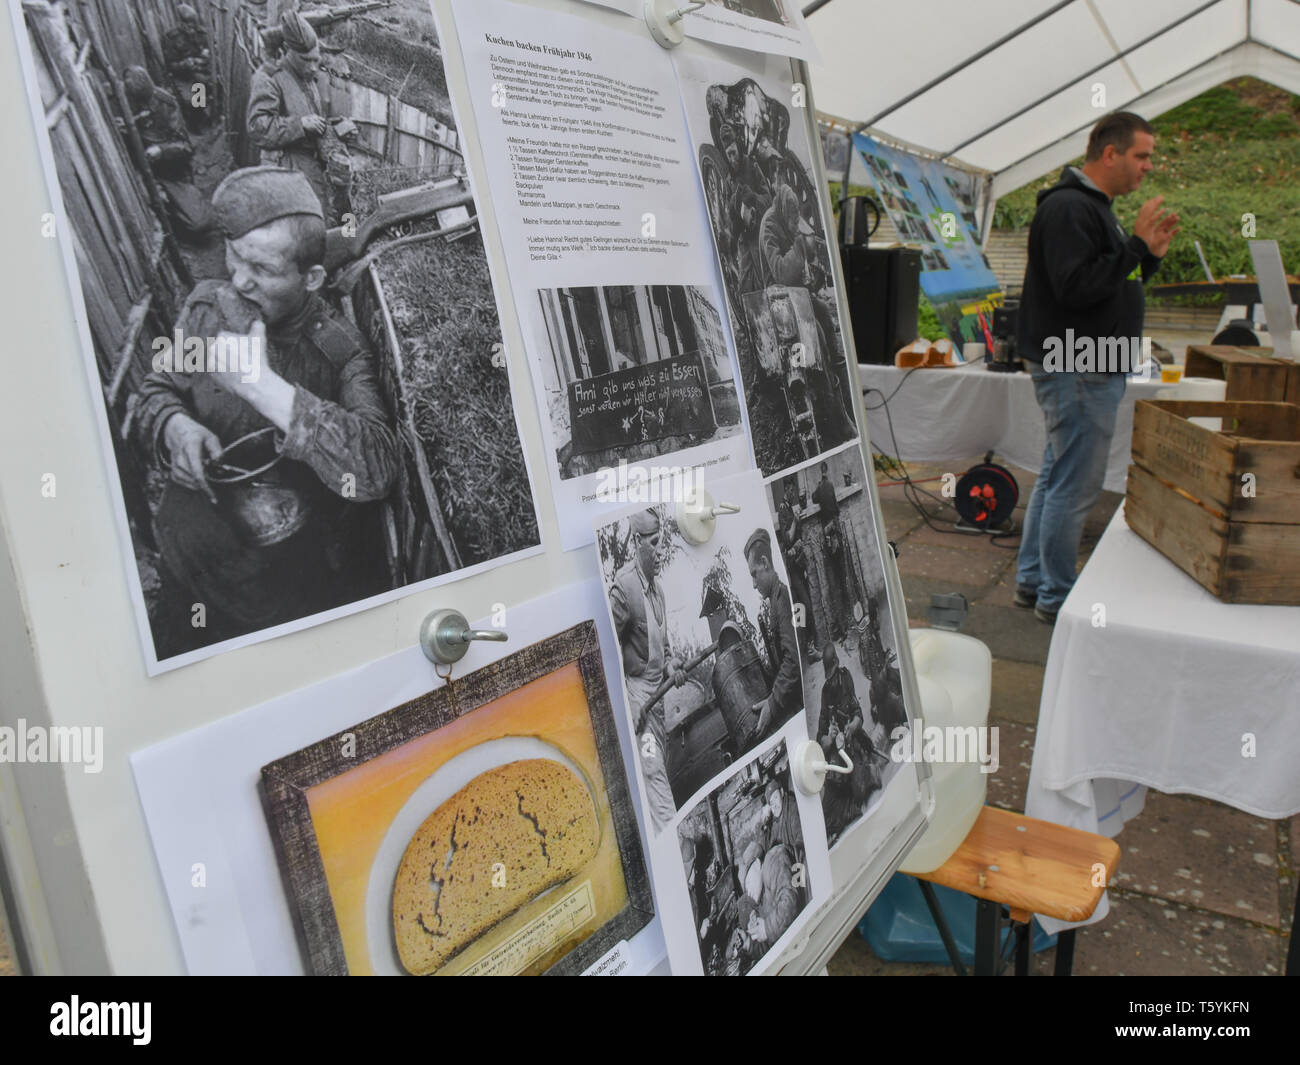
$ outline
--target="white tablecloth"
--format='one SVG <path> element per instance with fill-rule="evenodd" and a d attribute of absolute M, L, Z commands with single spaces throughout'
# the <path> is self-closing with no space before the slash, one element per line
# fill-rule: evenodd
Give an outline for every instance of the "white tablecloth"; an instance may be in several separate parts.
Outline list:
<path fill-rule="evenodd" d="M 859 374 L 865 402 L 870 440 L 876 448 L 908 461 L 938 463 L 963 461 L 992 449 L 1000 459 L 1037 474 L 1047 438 L 1041 412 L 1036 401 L 1031 377 L 1026 373 L 993 373 L 981 361 L 950 368 L 932 368 L 917 370 L 902 384 L 906 371 L 892 366 L 860 364 Z M 1163 387 L 1158 378 L 1148 381 L 1130 380 L 1120 405 L 1104 483 L 1105 490 L 1124 493 L 1129 462 L 1134 402 L 1152 398 Z M 889 401 L 889 412 L 897 442 L 896 450 L 880 395 L 888 396 L 898 390 Z"/>
<path fill-rule="evenodd" d="M 1119 508 L 1059 613 L 1049 650 L 1026 803 L 1027 815 L 1113 837 L 1143 807 L 1146 787 L 1209 798 L 1269 820 L 1300 813 L 1300 607 L 1223 604 L 1128 529 Z M 1039 918 L 1049 932 L 1073 926 Z M 1088 924 L 1105 916 L 1109 903 L 1104 900 Z"/>

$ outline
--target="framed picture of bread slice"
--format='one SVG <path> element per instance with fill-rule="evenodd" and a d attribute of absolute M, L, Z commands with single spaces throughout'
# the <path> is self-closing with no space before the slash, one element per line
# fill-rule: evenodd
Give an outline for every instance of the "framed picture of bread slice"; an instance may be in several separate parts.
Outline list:
<path fill-rule="evenodd" d="M 580 973 L 653 918 L 652 896 L 593 621 L 584 621 L 439 688 L 266 765 L 260 771 L 263 804 L 308 970 L 316 974 L 504 975 Z"/>

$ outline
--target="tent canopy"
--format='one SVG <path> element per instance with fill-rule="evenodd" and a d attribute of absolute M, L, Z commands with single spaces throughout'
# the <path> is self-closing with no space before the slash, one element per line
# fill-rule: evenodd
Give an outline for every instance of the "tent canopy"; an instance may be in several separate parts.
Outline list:
<path fill-rule="evenodd" d="M 1133 110 L 1150 119 L 1227 80 L 1248 75 L 1300 94 L 1300 5 L 1296 0 L 990 0 L 910 0 L 904 4 L 867 0 L 826 0 L 809 6 L 808 25 L 824 60 L 812 68 L 817 109 L 851 128 L 865 127 L 887 139 L 921 148 L 952 163 L 991 172 L 995 198 L 1083 154 L 1090 127 L 1108 110 Z"/>

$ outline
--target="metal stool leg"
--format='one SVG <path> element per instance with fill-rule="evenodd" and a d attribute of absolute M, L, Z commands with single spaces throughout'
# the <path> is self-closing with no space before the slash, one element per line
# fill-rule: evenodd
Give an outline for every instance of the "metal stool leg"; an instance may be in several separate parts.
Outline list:
<path fill-rule="evenodd" d="M 1054 976 L 1068 976 L 1072 974 L 1072 966 L 1075 943 L 1075 929 L 1059 932 L 1056 952 L 1054 970 Z"/>
<path fill-rule="evenodd" d="M 998 964 L 1000 953 L 1000 928 L 1001 904 L 980 898 L 977 902 L 975 955 L 973 974 L 977 976 L 990 976 L 997 975 Z"/>
<path fill-rule="evenodd" d="M 957 976 L 967 976 L 966 970 L 948 924 L 940 906 L 932 886 L 925 880 L 917 880 L 928 908 L 938 930 L 952 966 Z"/>
<path fill-rule="evenodd" d="M 1291 976 L 1300 976 L 1300 945 L 1297 941 L 1297 925 L 1300 921 L 1300 882 L 1298 882 L 1296 901 L 1292 917 L 1292 927 L 1284 975 Z"/>
<path fill-rule="evenodd" d="M 1032 927 L 1032 923 L 1015 923 L 1014 928 L 1016 940 L 1016 951 L 1015 976 L 1029 976 L 1030 942 Z"/>

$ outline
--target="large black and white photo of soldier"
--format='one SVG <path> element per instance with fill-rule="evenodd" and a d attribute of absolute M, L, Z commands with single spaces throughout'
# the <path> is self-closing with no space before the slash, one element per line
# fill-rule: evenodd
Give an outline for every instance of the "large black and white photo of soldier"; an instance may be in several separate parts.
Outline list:
<path fill-rule="evenodd" d="M 539 289 L 538 311 L 549 357 L 541 359 L 541 372 L 557 467 L 564 479 L 678 452 L 708 442 L 742 434 L 743 424 L 731 360 L 727 351 L 716 296 L 704 286 L 612 286 Z"/>
<path fill-rule="evenodd" d="M 673 507 L 661 504 L 609 523 L 596 531 L 606 595 L 620 652 L 627 703 L 653 829 L 659 833 L 702 786 L 773 735 L 803 708 L 802 680 L 789 591 L 779 551 L 775 549 L 761 499 L 718 521 L 713 538 L 706 545 L 693 546 L 681 535 Z"/>
<path fill-rule="evenodd" d="M 29 89 L 48 135 L 63 209 L 60 233 L 74 253 L 90 361 L 104 401 L 103 436 L 114 458 L 149 669 L 166 668 L 395 597 L 416 586 L 537 548 L 540 538 L 531 485 L 515 419 L 497 309 L 430 8 L 424 1 L 356 2 L 115 0 L 111 3 L 23 2 Z"/>
<path fill-rule="evenodd" d="M 851 383 L 824 222 L 812 173 L 810 138 L 801 121 L 794 124 L 777 87 L 769 92 L 752 77 L 746 77 L 729 84 L 684 83 L 684 97 L 727 296 L 757 465 L 766 477 L 796 465 L 856 437 Z"/>
<path fill-rule="evenodd" d="M 897 639 L 889 610 L 882 561 L 860 449 L 854 445 L 768 484 L 769 501 L 790 585 L 801 650 L 809 737 L 821 745 L 828 761 L 843 765 L 839 752 L 846 752 L 854 767 L 851 774 L 828 774 L 821 794 L 829 846 L 833 846 L 846 829 L 867 812 L 900 767 L 889 758 L 894 728 L 906 725 L 897 653 Z"/>
<path fill-rule="evenodd" d="M 677 831 L 704 975 L 745 975 L 767 954 L 808 904 L 810 897 L 803 830 L 792 785 L 787 747 L 783 742 L 755 758 L 744 770 L 701 799 L 680 821 Z"/>

